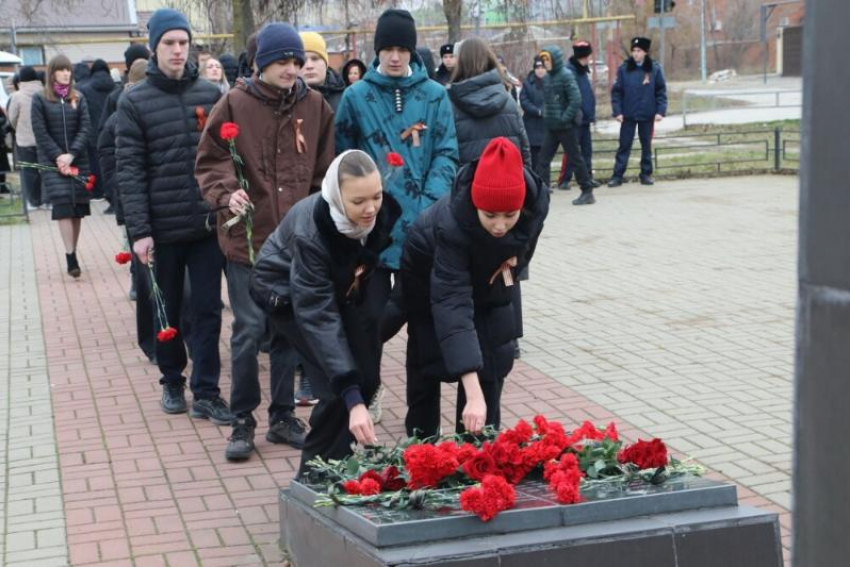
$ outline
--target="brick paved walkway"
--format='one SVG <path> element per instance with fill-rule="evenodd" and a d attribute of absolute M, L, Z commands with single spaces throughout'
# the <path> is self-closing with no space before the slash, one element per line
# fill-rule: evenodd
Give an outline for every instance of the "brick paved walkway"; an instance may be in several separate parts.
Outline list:
<path fill-rule="evenodd" d="M 634 185 L 599 192 L 598 206 L 571 208 L 568 195 L 557 194 L 525 295 L 526 327 L 523 362 L 512 375 L 503 399 L 507 425 L 540 412 L 569 424 L 591 419 L 601 423 L 616 418 L 628 437 L 660 435 L 679 453 L 693 455 L 738 483 L 740 501 L 781 512 L 785 548 L 789 545 L 791 389 L 797 192 L 795 178 L 768 177 L 665 183 L 649 189 Z M 298 463 L 298 452 L 264 442 L 265 422 L 257 432 L 258 455 L 246 464 L 227 464 L 222 455 L 230 429 L 159 412 L 158 374 L 134 345 L 133 304 L 126 299 L 129 271 L 110 260 L 122 245 L 113 218 L 96 214 L 84 222 L 80 253 L 84 276 L 77 282 L 65 276 L 59 233 L 44 213 L 36 213 L 30 226 L 0 227 L 0 366 L 10 378 L 0 387 L 0 438 L 7 446 L 2 478 L 4 493 L 2 563 L 97 565 L 210 565 L 279 564 L 276 490 L 290 480 Z M 387 347 L 384 374 L 389 390 L 379 437 L 387 442 L 403 433 L 403 342 L 398 338 Z M 222 335 L 223 391 L 229 391 L 229 314 Z M 14 518 L 35 512 L 49 524 Z M 263 354 L 263 379 L 267 382 L 267 359 Z M 49 422 L 51 396 L 52 391 L 53 428 Z"/>

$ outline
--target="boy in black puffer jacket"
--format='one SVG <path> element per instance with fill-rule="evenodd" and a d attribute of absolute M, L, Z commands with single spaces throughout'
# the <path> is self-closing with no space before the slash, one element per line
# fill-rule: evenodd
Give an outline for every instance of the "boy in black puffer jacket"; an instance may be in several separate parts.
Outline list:
<path fill-rule="evenodd" d="M 218 425 L 229 425 L 233 419 L 219 391 L 220 364 L 219 343 L 221 324 L 221 277 L 224 261 L 215 233 L 215 220 L 201 194 L 194 173 L 198 142 L 210 111 L 221 95 L 216 85 L 199 79 L 197 68 L 187 62 L 191 31 L 185 15 L 169 8 L 155 11 L 148 24 L 151 48 L 155 54 L 148 66 L 146 80 L 124 94 L 118 103 L 116 167 L 127 230 L 133 242 L 133 251 L 145 266 L 155 259 L 156 279 L 164 298 L 167 323 L 178 324 L 183 304 L 184 277 L 188 267 L 191 289 L 190 318 L 192 322 L 192 344 L 193 366 L 190 384 L 194 397 L 191 416 L 210 419 Z M 186 378 L 182 374 L 187 365 L 187 354 L 181 339 L 156 343 L 156 356 L 163 384 L 162 410 L 167 414 L 185 413 L 187 409 L 184 391 Z"/>

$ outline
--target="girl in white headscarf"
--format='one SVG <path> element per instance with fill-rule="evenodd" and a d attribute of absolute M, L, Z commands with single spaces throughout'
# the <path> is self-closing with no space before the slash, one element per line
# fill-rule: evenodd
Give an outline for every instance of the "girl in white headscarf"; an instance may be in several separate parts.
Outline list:
<path fill-rule="evenodd" d="M 366 405 L 380 386 L 380 351 L 379 323 L 384 305 L 381 294 L 375 294 L 370 284 L 380 253 L 390 245 L 390 230 L 402 212 L 391 196 L 383 192 L 381 175 L 374 161 L 363 151 L 351 150 L 343 153 L 332 162 L 324 179 L 322 191 L 297 203 L 262 247 L 254 268 L 252 283 L 254 298 L 269 311 L 274 331 L 282 333 L 298 352 L 319 402 L 312 412 L 309 431 L 303 448 L 299 479 L 307 472 L 307 464 L 312 458 L 339 459 L 350 454 L 352 440 L 364 445 L 376 444 L 377 437 Z"/>

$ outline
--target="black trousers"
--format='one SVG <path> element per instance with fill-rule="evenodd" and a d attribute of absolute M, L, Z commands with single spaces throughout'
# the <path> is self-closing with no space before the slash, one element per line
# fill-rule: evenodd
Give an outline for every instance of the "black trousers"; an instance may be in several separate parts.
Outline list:
<path fill-rule="evenodd" d="M 162 291 L 168 323 L 174 326 L 180 321 L 184 300 L 184 281 L 187 268 L 191 283 L 191 295 L 189 305 L 189 316 L 191 323 L 192 374 L 190 380 L 190 387 L 195 398 L 204 399 L 220 396 L 219 383 L 221 366 L 219 346 L 222 304 L 221 299 L 221 276 L 224 259 L 214 235 L 201 240 L 187 243 L 157 244 L 155 250 L 155 268 L 158 284 Z M 188 363 L 182 333 L 178 328 L 180 340 L 156 343 L 156 357 L 164 382 L 179 383 L 186 382 L 182 374 Z"/>
<path fill-rule="evenodd" d="M 406 431 L 408 436 L 418 435 L 421 439 L 439 434 L 441 416 L 441 392 L 442 380 L 422 376 L 416 368 L 407 368 L 407 398 L 408 410 L 405 420 Z M 481 386 L 487 408 L 487 412 L 485 424 L 499 428 L 501 418 L 500 403 L 505 377 L 500 377 L 495 379 L 482 382 Z M 467 401 L 463 384 L 459 380 L 457 389 L 456 420 L 456 432 L 461 433 L 465 431 L 462 418 L 463 411 Z"/>
<path fill-rule="evenodd" d="M 589 124 L 579 127 L 578 132 L 579 143 L 581 154 L 588 172 L 592 178 L 592 141 L 591 126 Z M 571 180 L 575 170 L 574 160 L 572 156 L 565 154 L 562 164 L 561 174 L 558 183 L 560 185 Z"/>
<path fill-rule="evenodd" d="M 577 128 L 571 128 L 566 130 L 547 131 L 543 145 L 540 151 L 538 173 L 545 183 L 545 187 L 549 188 L 551 179 L 551 162 L 557 152 L 559 146 L 563 146 L 564 150 L 572 161 L 577 181 L 582 190 L 592 189 L 590 176 L 580 150 Z"/>
<path fill-rule="evenodd" d="M 300 356 L 304 372 L 310 378 L 314 393 L 320 401 L 313 409 L 309 422 L 310 428 L 303 449 L 297 479 L 307 471 L 307 463 L 318 456 L 326 459 L 340 459 L 352 454 L 351 445 L 355 439 L 349 428 L 349 412 L 344 400 L 331 391 L 330 376 L 326 376 L 291 312 L 269 317 L 274 333 L 282 333 Z M 380 386 L 380 364 L 382 349 L 378 326 L 381 312 L 385 307 L 390 295 L 390 270 L 378 269 L 368 280 L 368 289 L 361 306 L 344 308 L 343 319 L 352 323 L 345 325 L 349 347 L 354 355 L 361 375 L 360 391 L 364 401 L 368 404 Z M 347 312 L 351 308 L 355 313 Z"/>
<path fill-rule="evenodd" d="M 614 171 L 614 177 L 624 178 L 627 168 L 632 145 L 634 140 L 635 130 L 637 130 L 641 147 L 640 176 L 650 176 L 653 171 L 651 143 L 654 129 L 654 120 L 638 121 L 624 119 L 621 125 L 619 137 L 619 145 L 616 156 Z"/>
<path fill-rule="evenodd" d="M 23 192 L 29 204 L 34 207 L 43 205 L 42 195 L 41 178 L 38 170 L 31 168 L 21 168 L 20 172 L 20 176 Z M 33 163 L 38 163 L 37 150 L 36 146 L 26 147 L 16 146 L 17 161 Z"/>

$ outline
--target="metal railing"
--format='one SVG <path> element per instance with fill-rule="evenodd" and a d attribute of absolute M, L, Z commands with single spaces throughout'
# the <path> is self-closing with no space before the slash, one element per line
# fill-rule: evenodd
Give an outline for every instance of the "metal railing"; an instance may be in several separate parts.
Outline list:
<path fill-rule="evenodd" d="M 799 170 L 800 134 L 798 130 L 774 128 L 723 132 L 667 135 L 653 137 L 653 169 L 661 175 L 691 175 L 754 172 L 775 172 Z M 603 140 L 596 143 L 594 149 L 594 169 L 604 171 L 608 167 L 613 167 L 613 160 L 617 150 L 617 140 Z M 635 139 L 630 157 L 629 168 L 637 167 L 640 157 L 639 143 Z"/>

